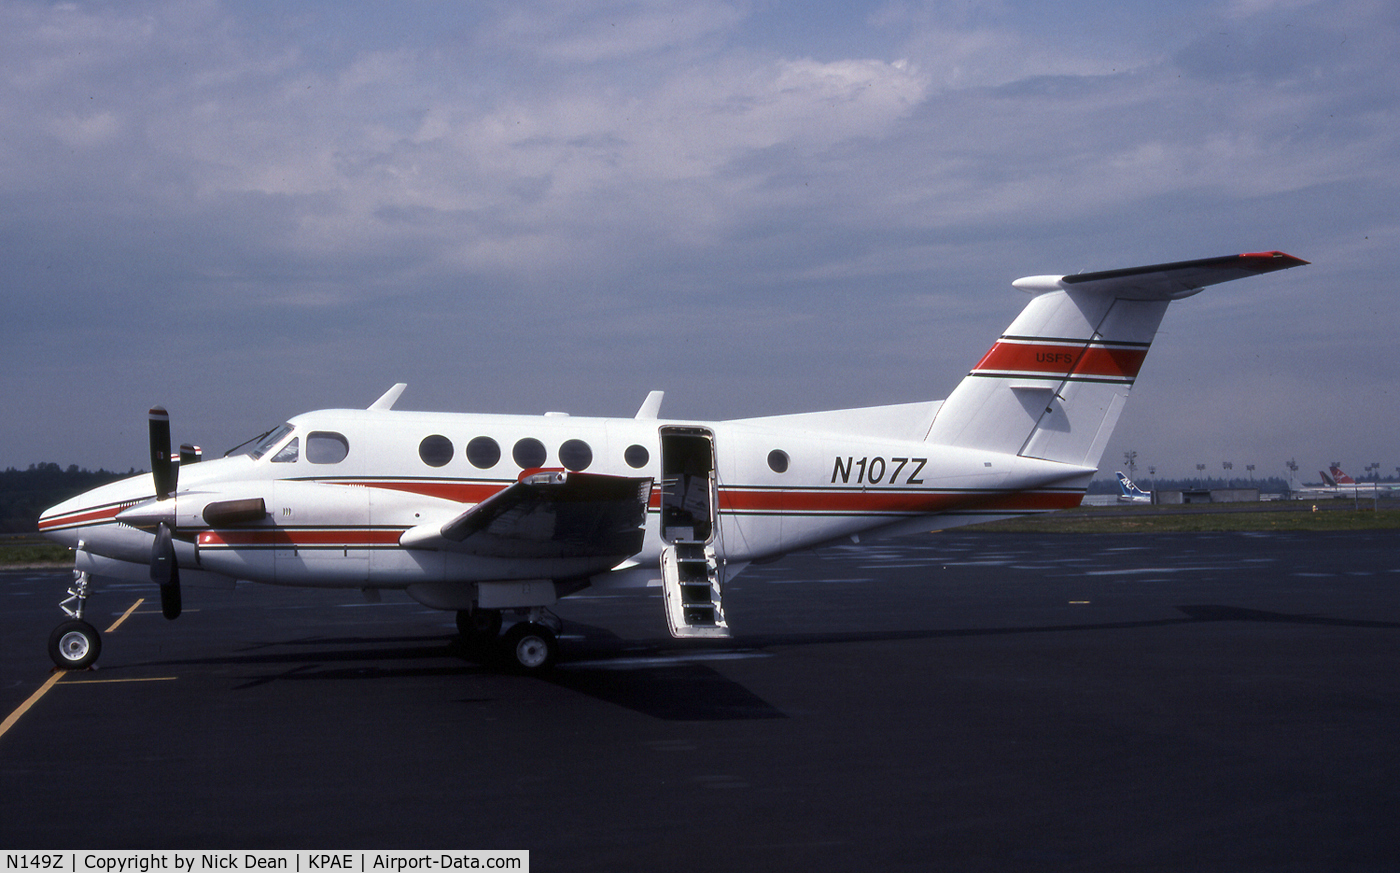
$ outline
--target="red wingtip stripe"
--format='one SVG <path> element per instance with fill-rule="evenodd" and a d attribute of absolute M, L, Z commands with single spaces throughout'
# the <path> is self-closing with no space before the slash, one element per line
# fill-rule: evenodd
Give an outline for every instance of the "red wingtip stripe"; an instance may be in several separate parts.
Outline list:
<path fill-rule="evenodd" d="M 1289 268 L 1297 266 L 1308 265 L 1310 262 L 1290 255 L 1280 251 L 1245 253 L 1238 256 L 1240 259 L 1252 261 L 1262 271 L 1270 271 Z"/>

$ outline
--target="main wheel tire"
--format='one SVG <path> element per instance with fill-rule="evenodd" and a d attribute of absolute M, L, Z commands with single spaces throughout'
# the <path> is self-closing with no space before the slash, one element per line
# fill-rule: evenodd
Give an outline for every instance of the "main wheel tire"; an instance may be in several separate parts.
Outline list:
<path fill-rule="evenodd" d="M 558 643 L 553 631 L 541 624 L 530 622 L 522 622 L 513 626 L 503 638 L 503 652 L 508 667 L 515 672 L 530 675 L 540 675 L 549 671 L 557 662 L 559 650 Z"/>
<path fill-rule="evenodd" d="M 99 632 L 90 624 L 77 618 L 62 623 L 51 633 L 48 646 L 50 657 L 59 668 L 70 670 L 80 670 L 88 667 L 96 661 L 101 652 L 101 638 Z"/>

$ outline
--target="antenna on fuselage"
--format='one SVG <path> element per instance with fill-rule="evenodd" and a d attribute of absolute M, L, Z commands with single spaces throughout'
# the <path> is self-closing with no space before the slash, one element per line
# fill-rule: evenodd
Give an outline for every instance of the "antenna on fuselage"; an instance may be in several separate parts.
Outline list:
<path fill-rule="evenodd" d="M 652 390 L 648 395 L 634 417 L 637 420 L 654 420 L 658 418 L 660 408 L 664 395 L 664 391 L 656 390 Z"/>
<path fill-rule="evenodd" d="M 377 410 L 382 411 L 392 409 L 394 404 L 406 388 L 408 383 L 396 383 L 377 400 L 367 408 L 370 410 Z"/>

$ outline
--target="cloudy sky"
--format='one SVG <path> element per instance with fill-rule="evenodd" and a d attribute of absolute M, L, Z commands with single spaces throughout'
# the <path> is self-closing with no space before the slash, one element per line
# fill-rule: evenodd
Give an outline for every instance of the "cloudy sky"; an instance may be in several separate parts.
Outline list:
<path fill-rule="evenodd" d="M 1109 473 L 1129 449 L 1164 475 L 1194 475 L 1197 462 L 1280 475 L 1291 457 L 1308 473 L 1335 459 L 1355 475 L 1368 463 L 1398 466 L 1396 278 L 1400 273 L 1400 7 L 1389 0 L 1182 0 L 1178 2 L 801 2 L 690 0 L 588 2 L 22 2 L 0 1 L 0 266 L 5 298 L 0 468 L 44 461 L 121 469 L 146 466 L 146 408 L 158 402 L 171 410 L 175 437 L 219 452 L 305 409 L 366 406 L 397 380 L 410 383 L 399 408 L 630 416 L 650 389 L 666 389 L 665 417 L 726 418 L 944 397 L 1025 303 L 1013 279 L 1278 248 L 1314 265 L 1221 286 L 1172 306 L 1104 461 Z"/>

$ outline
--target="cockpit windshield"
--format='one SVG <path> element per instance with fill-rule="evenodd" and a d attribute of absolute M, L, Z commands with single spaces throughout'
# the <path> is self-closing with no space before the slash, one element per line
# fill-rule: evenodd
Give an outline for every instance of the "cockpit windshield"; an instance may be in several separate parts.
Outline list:
<path fill-rule="evenodd" d="M 248 440 L 228 452 L 224 456 L 231 456 L 241 454 L 247 454 L 256 461 L 283 441 L 295 428 L 290 424 L 284 423 L 276 428 Z"/>

